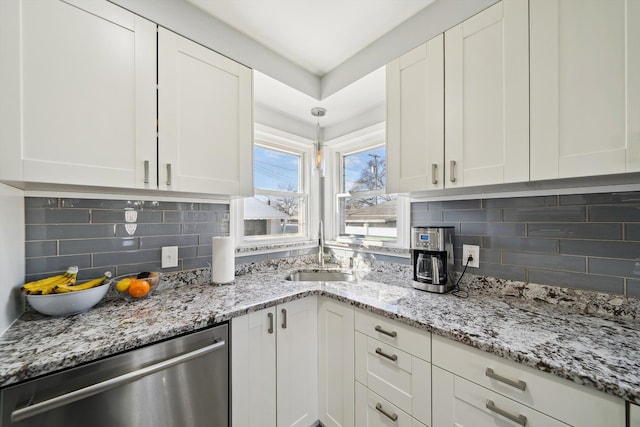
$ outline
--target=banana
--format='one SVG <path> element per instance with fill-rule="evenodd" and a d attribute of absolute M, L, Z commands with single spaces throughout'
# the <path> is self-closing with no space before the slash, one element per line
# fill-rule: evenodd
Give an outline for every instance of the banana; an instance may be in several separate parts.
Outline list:
<path fill-rule="evenodd" d="M 90 289 L 94 287 L 98 286 L 104 283 L 107 279 L 111 277 L 111 273 L 107 270 L 102 277 L 77 285 L 66 283 L 62 283 L 55 286 L 52 292 L 59 293 L 64 293 L 83 290 Z"/>
<path fill-rule="evenodd" d="M 21 289 L 27 294 L 33 295 L 34 294 L 50 294 L 56 286 L 63 283 L 75 282 L 78 270 L 78 266 L 70 266 L 64 274 L 53 276 L 24 284 Z"/>

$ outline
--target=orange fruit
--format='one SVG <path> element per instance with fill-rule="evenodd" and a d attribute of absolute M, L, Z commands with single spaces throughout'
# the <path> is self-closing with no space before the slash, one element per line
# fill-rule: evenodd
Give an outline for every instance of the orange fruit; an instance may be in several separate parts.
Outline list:
<path fill-rule="evenodd" d="M 147 280 L 141 279 L 137 279 L 132 281 L 127 290 L 130 295 L 136 298 L 140 298 L 148 294 L 151 288 L 150 284 Z"/>

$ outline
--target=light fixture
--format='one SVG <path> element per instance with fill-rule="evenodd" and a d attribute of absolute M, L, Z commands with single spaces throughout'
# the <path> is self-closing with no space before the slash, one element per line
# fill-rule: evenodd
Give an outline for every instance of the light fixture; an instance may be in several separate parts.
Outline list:
<path fill-rule="evenodd" d="M 320 176 L 324 176 L 324 164 L 323 147 L 320 134 L 320 128 L 319 119 L 326 114 L 326 109 L 321 107 L 315 107 L 311 109 L 311 115 L 317 118 L 316 129 L 315 156 L 315 170 L 320 172 Z"/>

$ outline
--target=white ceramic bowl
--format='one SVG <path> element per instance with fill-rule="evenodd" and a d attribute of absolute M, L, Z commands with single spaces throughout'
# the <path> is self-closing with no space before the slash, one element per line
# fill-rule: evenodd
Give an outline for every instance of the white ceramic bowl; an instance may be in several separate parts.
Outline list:
<path fill-rule="evenodd" d="M 65 293 L 44 295 L 26 295 L 27 300 L 32 307 L 37 311 L 43 314 L 53 316 L 64 316 L 76 314 L 84 312 L 96 305 L 105 295 L 109 289 L 111 281 L 107 280 L 101 285 L 90 289 Z"/>

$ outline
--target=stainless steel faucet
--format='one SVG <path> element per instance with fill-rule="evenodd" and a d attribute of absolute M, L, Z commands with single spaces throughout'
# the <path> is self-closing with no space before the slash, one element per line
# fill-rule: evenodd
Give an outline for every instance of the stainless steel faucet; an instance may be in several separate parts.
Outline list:
<path fill-rule="evenodd" d="M 320 268 L 324 268 L 324 246 L 323 225 L 323 221 L 321 220 L 319 221 L 318 242 L 319 249 L 318 252 L 318 264 Z"/>

